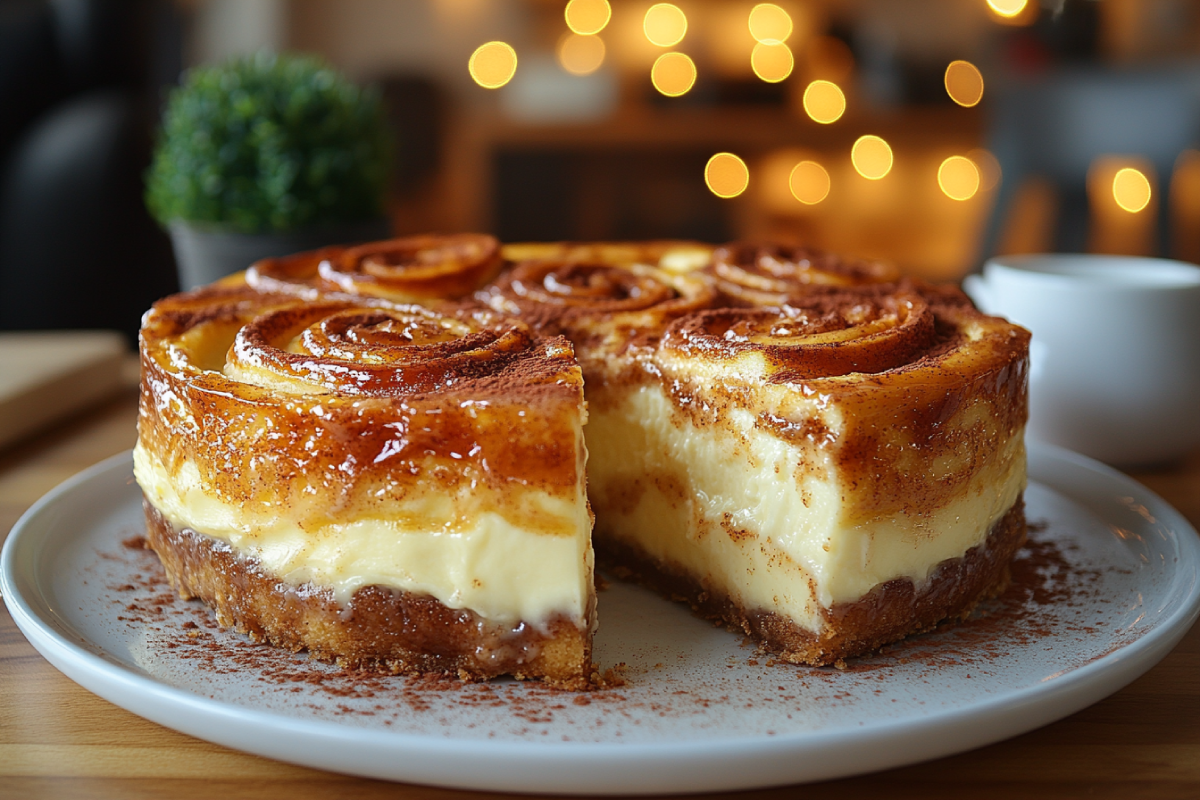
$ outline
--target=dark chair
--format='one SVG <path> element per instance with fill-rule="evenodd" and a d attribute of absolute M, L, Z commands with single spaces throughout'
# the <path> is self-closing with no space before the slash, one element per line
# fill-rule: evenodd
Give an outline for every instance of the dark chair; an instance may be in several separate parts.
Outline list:
<path fill-rule="evenodd" d="M 134 338 L 142 312 L 156 299 L 177 287 L 169 240 L 147 214 L 143 200 L 142 175 L 149 162 L 151 136 L 163 84 L 178 77 L 178 54 L 170 55 L 177 35 L 169 3 L 158 0 L 9 0 L 0 5 L 0 123 L 0 330 L 48 328 L 114 328 Z"/>
<path fill-rule="evenodd" d="M 1171 237 L 1167 188 L 1179 153 L 1200 142 L 1200 67 L 1157 68 L 1134 71 L 1083 67 L 1058 70 L 1040 78 L 1016 81 L 997 89 L 991 105 L 992 119 L 988 145 L 1002 169 L 1002 181 L 983 241 L 981 261 L 996 253 L 1002 229 L 1019 186 L 1027 177 L 1039 176 L 1049 181 L 1057 191 L 1059 210 L 1052 248 L 1060 252 L 1081 252 L 1086 249 L 1089 223 L 1087 174 L 1095 159 L 1102 155 L 1139 156 L 1151 162 L 1159 180 L 1158 229 L 1159 254 L 1168 256 Z"/>
<path fill-rule="evenodd" d="M 141 173 L 145 168 L 146 138 L 136 98 L 120 90 L 92 91 L 62 104 L 41 118 L 17 146 L 0 190 L 0 320 L 7 329 L 106 328 L 124 331 L 132 340 L 142 314 L 154 300 L 177 289 L 169 241 L 144 209 Z"/>

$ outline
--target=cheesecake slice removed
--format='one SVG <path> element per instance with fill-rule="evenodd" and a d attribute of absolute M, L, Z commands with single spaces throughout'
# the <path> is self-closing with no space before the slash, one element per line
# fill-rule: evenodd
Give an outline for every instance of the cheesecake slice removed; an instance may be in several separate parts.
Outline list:
<path fill-rule="evenodd" d="M 591 517 L 586 497 L 583 381 L 568 340 L 535 336 L 525 324 L 480 312 L 447 313 L 370 298 L 312 297 L 258 290 L 234 281 L 161 300 L 144 318 L 141 336 L 142 382 L 135 475 L 144 493 L 149 539 L 177 591 L 211 605 L 221 623 L 277 645 L 348 665 L 401 673 L 450 672 L 471 680 L 510 674 L 573 689 L 586 688 L 592 675 L 591 645 L 595 619 Z"/>

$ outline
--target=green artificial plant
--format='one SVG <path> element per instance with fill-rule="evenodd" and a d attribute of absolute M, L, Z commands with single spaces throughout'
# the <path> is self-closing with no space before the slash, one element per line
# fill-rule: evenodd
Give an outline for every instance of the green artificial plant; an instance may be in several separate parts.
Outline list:
<path fill-rule="evenodd" d="M 146 202 L 152 214 L 164 225 L 178 220 L 247 233 L 292 231 L 382 218 L 389 167 L 390 142 L 378 94 L 354 85 L 317 57 L 264 53 L 190 70 L 169 97 L 160 137 L 147 178 Z"/>

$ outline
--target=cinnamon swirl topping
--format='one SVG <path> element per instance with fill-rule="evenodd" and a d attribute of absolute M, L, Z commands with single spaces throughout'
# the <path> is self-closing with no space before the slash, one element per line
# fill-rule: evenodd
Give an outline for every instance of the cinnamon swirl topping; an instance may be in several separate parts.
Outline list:
<path fill-rule="evenodd" d="M 694 275 L 674 274 L 645 264 L 547 259 L 519 263 L 489 287 L 476 296 L 496 311 L 520 317 L 536 329 L 549 332 L 578 333 L 595 333 L 596 326 L 618 329 L 656 330 L 666 321 L 710 305 L 716 295 L 706 281 Z"/>
<path fill-rule="evenodd" d="M 697 312 L 673 323 L 664 337 L 663 346 L 685 355 L 721 359 L 737 358 L 750 351 L 763 354 L 778 372 L 772 380 L 792 380 L 860 373 L 877 373 L 904 366 L 933 344 L 936 336 L 933 311 L 920 295 L 907 290 L 891 293 L 869 292 L 813 293 L 779 309 L 725 309 Z"/>
<path fill-rule="evenodd" d="M 348 248 L 330 248 L 283 258 L 265 259 L 252 266 L 247 276 L 248 284 L 262 290 L 298 293 L 312 298 L 320 293 L 344 293 L 357 296 L 377 297 L 398 302 L 416 302 L 457 299 L 466 296 L 496 276 L 502 265 L 497 239 L 481 234 L 459 234 L 450 236 L 424 235 L 371 243 Z"/>
<path fill-rule="evenodd" d="M 501 328 L 478 329 L 466 320 L 438 315 L 419 307 L 383 309 L 361 308 L 332 303 L 285 307 L 259 316 L 238 330 L 224 373 L 248 383 L 260 382 L 255 373 L 269 371 L 271 384 L 284 381 L 300 392 L 322 390 L 381 396 L 439 391 L 466 377 L 475 376 L 529 350 L 534 345 L 530 331 L 518 322 Z"/>
<path fill-rule="evenodd" d="M 673 287 L 646 274 L 601 264 L 535 262 L 520 265 L 514 270 L 510 285 L 514 295 L 535 302 L 566 306 L 584 306 L 596 313 L 609 313 L 642 309 L 679 298 L 679 293 Z"/>
<path fill-rule="evenodd" d="M 743 305 L 760 306 L 783 305 L 791 297 L 813 286 L 857 286 L 898 280 L 901 274 L 894 268 L 880 263 L 846 260 L 815 249 L 799 246 L 736 243 L 716 248 L 712 263 L 708 269 L 721 293 L 731 302 Z"/>
<path fill-rule="evenodd" d="M 550 484 L 570 482 L 553 474 L 557 468 L 573 477 L 577 468 L 575 452 L 565 445 L 561 453 L 544 450 L 538 439 L 544 427 L 559 424 L 557 415 L 514 431 L 527 410 L 579 405 L 582 382 L 570 343 L 562 339 L 537 339 L 522 322 L 490 319 L 487 314 L 446 314 L 419 307 L 332 300 L 309 302 L 284 294 L 260 294 L 244 286 L 210 288 L 161 300 L 147 315 L 142 330 L 143 382 L 141 437 L 159 451 L 193 459 L 216 485 L 234 494 L 254 489 L 246 474 L 303 469 L 328 478 L 330 485 L 353 484 L 363 478 L 387 480 L 387 470 L 399 460 L 433 456 L 456 460 L 490 480 L 491 467 L 529 458 Z M 426 405 L 441 416 L 440 428 L 416 423 Z M 339 445 L 327 453 L 319 445 L 332 437 Z M 485 418 L 494 422 L 493 433 L 480 434 Z M 247 469 L 227 471 L 223 466 L 236 462 Z M 341 466 L 325 463 L 335 457 Z"/>

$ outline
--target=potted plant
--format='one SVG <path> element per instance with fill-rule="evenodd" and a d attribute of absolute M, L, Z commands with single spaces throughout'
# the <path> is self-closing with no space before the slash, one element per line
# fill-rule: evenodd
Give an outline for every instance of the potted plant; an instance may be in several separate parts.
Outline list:
<path fill-rule="evenodd" d="M 260 258 L 291 253 L 340 242 L 385 238 L 390 230 L 383 215 L 391 145 L 378 95 L 351 83 L 317 57 L 262 53 L 188 71 L 181 86 L 171 93 L 147 181 L 146 200 L 151 213 L 170 230 L 183 288 L 192 288 L 244 268 Z"/>

